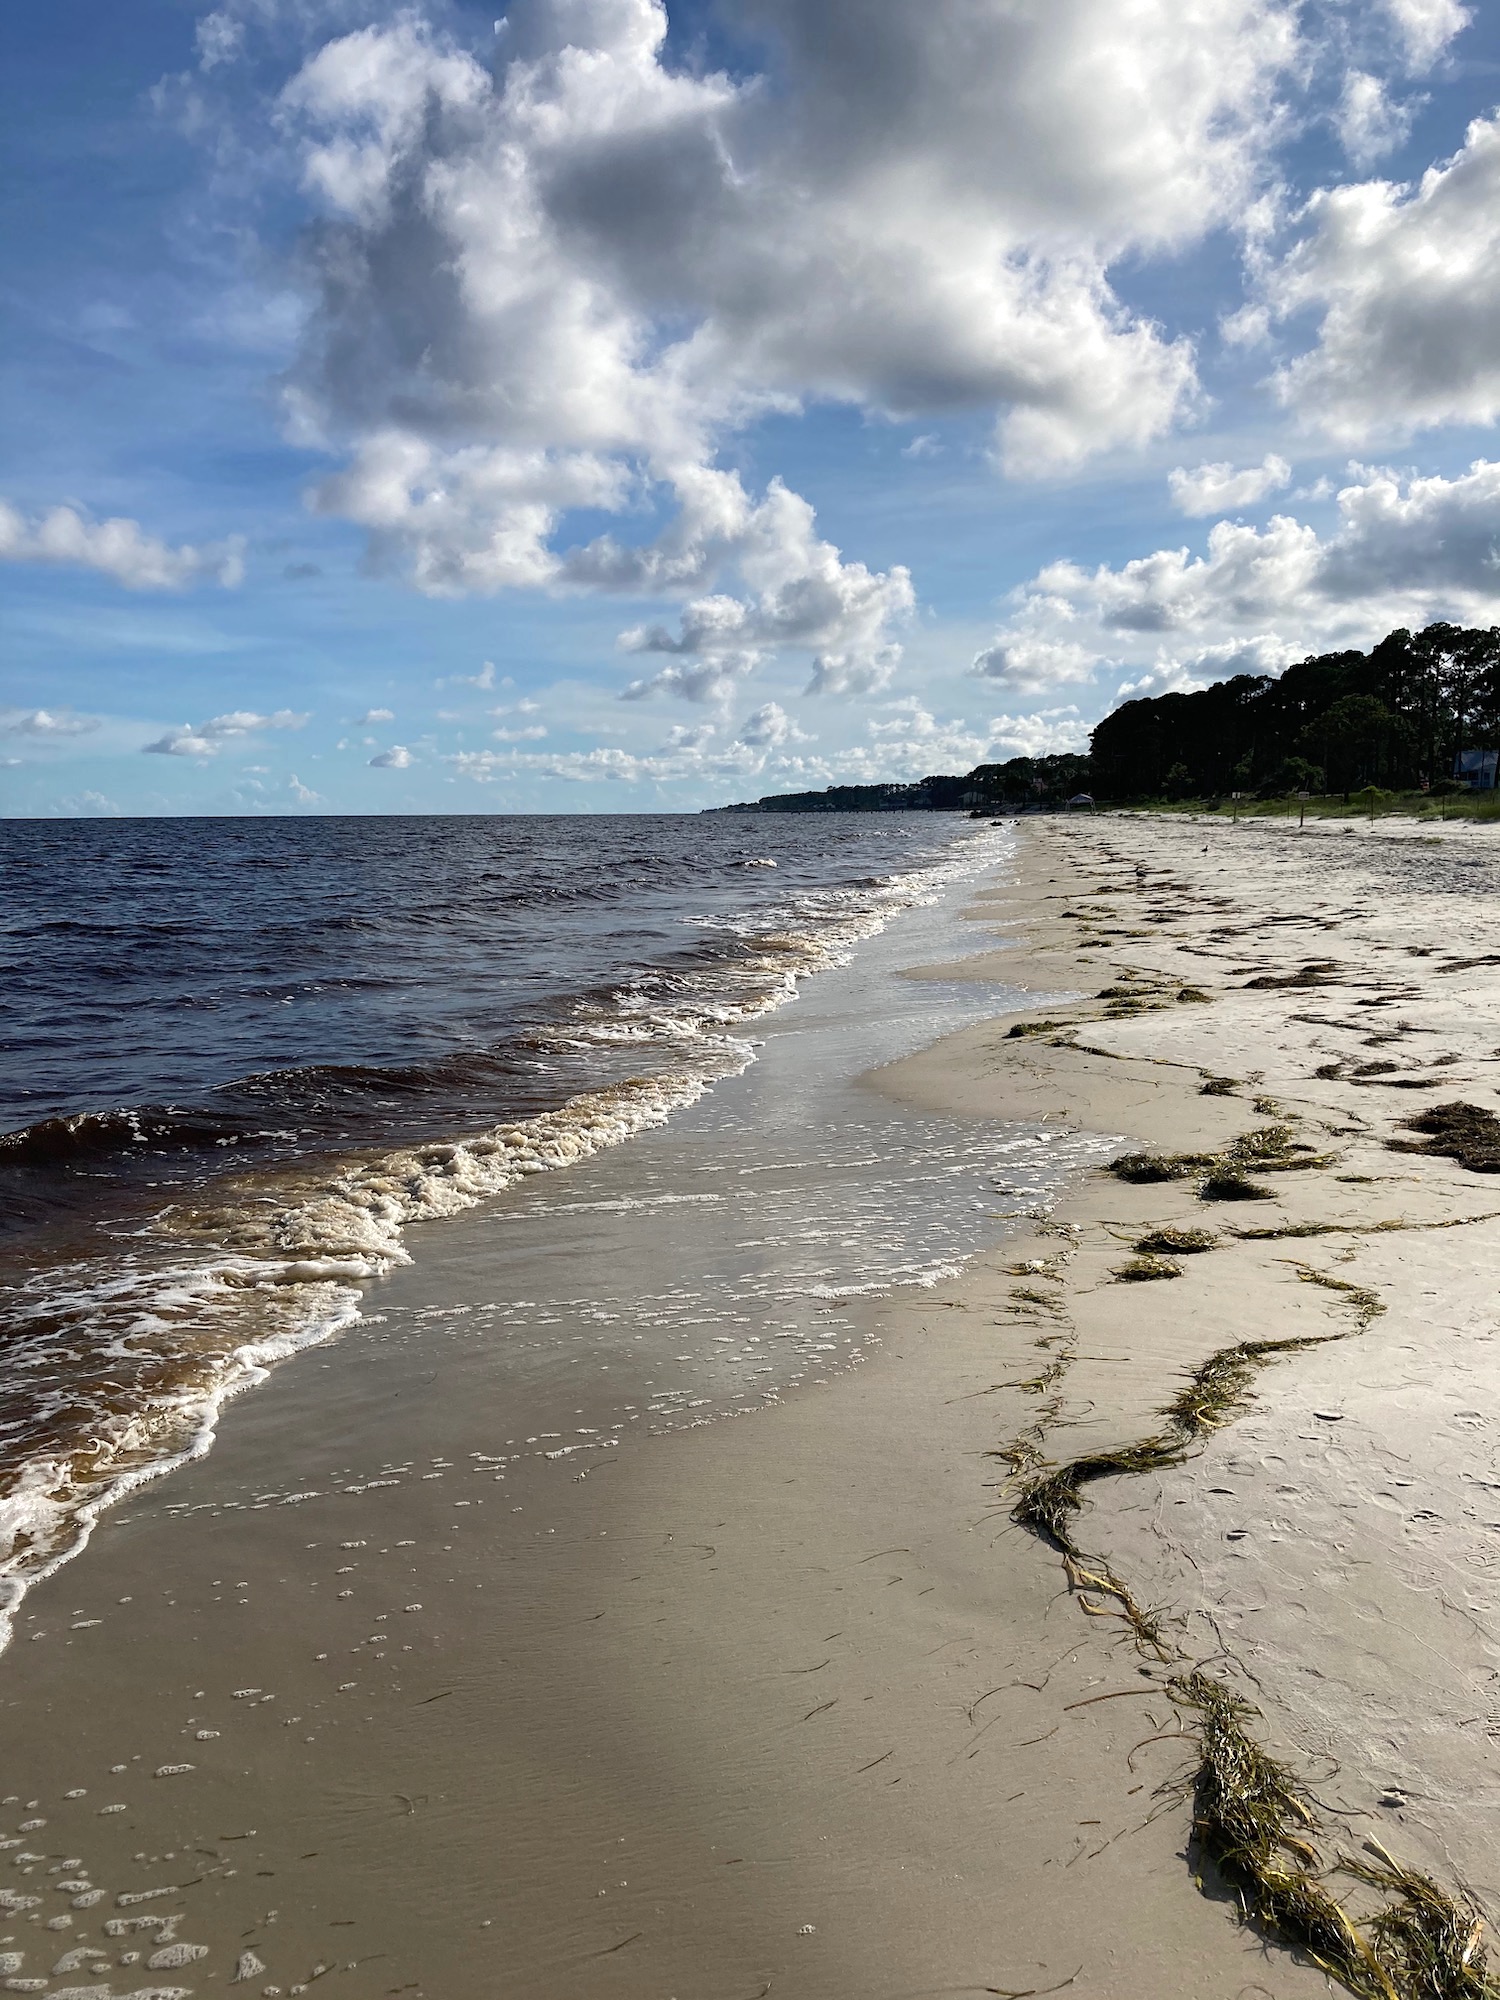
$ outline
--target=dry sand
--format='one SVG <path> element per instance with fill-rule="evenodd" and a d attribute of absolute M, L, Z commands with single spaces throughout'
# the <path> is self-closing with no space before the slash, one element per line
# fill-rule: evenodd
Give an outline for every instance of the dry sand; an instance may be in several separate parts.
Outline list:
<path fill-rule="evenodd" d="M 1500 1211 L 1500 1180 L 1386 1148 L 1400 1118 L 1432 1100 L 1493 1101 L 1496 972 L 1482 932 L 1500 872 L 1484 837 L 1396 843 L 1272 825 L 1106 819 L 1031 828 L 1020 875 L 975 909 L 1013 938 L 1004 976 L 1042 992 L 1159 985 L 1148 1011 L 1108 1019 L 1108 1000 L 1045 1009 L 1073 1029 L 1012 1037 L 1013 1017 L 969 1030 L 868 1080 L 911 1107 L 1083 1126 L 1147 1148 L 1213 1152 L 1281 1107 L 1331 1165 L 1268 1177 L 1275 1201 L 1208 1206 L 1189 1182 L 1130 1187 L 1101 1172 L 953 1284 L 864 1307 L 877 1348 L 862 1367 L 744 1419 L 561 1460 L 532 1455 L 567 1424 L 555 1380 L 497 1411 L 485 1353 L 456 1310 L 480 1279 L 484 1239 L 470 1218 L 428 1230 L 417 1270 L 388 1287 L 386 1318 L 290 1365 L 228 1413 L 216 1450 L 111 1516 L 87 1553 L 34 1595 L 0 1676 L 8 1892 L 0 1961 L 11 1990 L 298 1992 L 327 1977 L 346 1995 L 872 2000 L 938 1992 L 1289 1997 L 1327 1989 L 1322 1975 L 1241 1924 L 1223 1896 L 1195 1888 L 1182 1779 L 1193 1761 L 1158 1663 L 1010 1517 L 1002 1448 L 1030 1428 L 1054 1458 L 1144 1435 L 1188 1368 L 1234 1339 L 1352 1329 L 1349 1295 L 1302 1281 L 1297 1263 L 1378 1292 L 1386 1313 L 1356 1337 L 1281 1361 L 1204 1453 L 1165 1475 L 1100 1483 L 1080 1532 L 1163 1615 L 1172 1646 L 1235 1678 L 1261 1705 L 1267 1738 L 1310 1776 L 1349 1849 L 1374 1827 L 1391 1850 L 1487 1897 L 1494 1887 L 1496 1409 L 1495 1290 L 1500 1221 L 1247 1243 L 1229 1230 L 1304 1222 L 1429 1224 Z M 1167 1283 L 1113 1280 L 1141 1225 L 1208 1224 L 1223 1240 Z M 1332 960 L 1326 987 L 1246 986 Z M 1206 1075 L 1237 1078 L 1233 1095 L 1201 1096 Z"/>

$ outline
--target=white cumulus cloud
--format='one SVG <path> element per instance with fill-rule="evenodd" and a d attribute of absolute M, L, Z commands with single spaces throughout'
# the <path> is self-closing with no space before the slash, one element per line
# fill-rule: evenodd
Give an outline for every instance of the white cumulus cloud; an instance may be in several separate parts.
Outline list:
<path fill-rule="evenodd" d="M 1309 421 L 1348 443 L 1451 423 L 1490 424 L 1500 417 L 1500 122 L 1500 116 L 1474 120 L 1454 158 L 1430 168 L 1414 186 L 1374 180 L 1323 190 L 1313 197 L 1302 218 L 1303 236 L 1265 279 L 1266 299 L 1281 316 L 1312 311 L 1319 321 L 1315 345 L 1285 366 L 1278 378 L 1279 393 Z"/>
<path fill-rule="evenodd" d="M 1003 761 L 1016 757 L 1037 757 L 1085 750 L 1089 732 L 1076 706 L 1068 705 L 1019 715 L 1005 715 L 993 719 L 989 725 L 991 742 L 990 761 Z"/>
<path fill-rule="evenodd" d="M 1358 69 L 1349 71 L 1334 119 L 1343 149 L 1356 168 L 1364 169 L 1401 144 L 1409 134 L 1412 107 L 1392 100 L 1384 80 Z"/>
<path fill-rule="evenodd" d="M 206 758 L 215 756 L 226 743 L 270 731 L 298 730 L 309 720 L 307 714 L 284 709 L 268 714 L 246 710 L 232 711 L 211 718 L 199 725 L 185 724 L 142 746 L 145 753 L 187 757 Z"/>
<path fill-rule="evenodd" d="M 0 734 L 14 734 L 56 740 L 92 733 L 100 727 L 100 718 L 65 710 L 55 711 L 38 708 L 30 711 L 17 709 L 0 710 Z"/>
<path fill-rule="evenodd" d="M 1019 693 L 1034 693 L 1062 683 L 1091 681 L 1101 662 L 1098 654 L 1066 638 L 1043 637 L 1023 629 L 1001 634 L 975 657 L 970 672 Z"/>
<path fill-rule="evenodd" d="M 1264 189 L 1303 50 L 1293 0 L 1054 0 L 1045 8 L 998 0 L 747 0 L 733 18 L 744 44 L 732 75 L 675 54 L 663 0 L 515 0 L 484 60 L 413 6 L 337 33 L 349 9 L 295 10 L 301 30 L 328 21 L 322 40 L 246 127 L 247 149 L 275 136 L 314 215 L 299 265 L 311 294 L 297 355 L 283 382 L 290 434 L 338 461 L 308 496 L 314 509 L 364 527 L 371 561 L 436 595 L 532 588 L 654 594 L 686 606 L 681 626 L 646 624 L 642 648 L 673 656 L 640 687 L 715 700 L 772 652 L 806 650 L 813 692 L 871 695 L 890 681 L 912 589 L 903 567 L 875 573 L 812 532 L 810 507 L 777 482 L 753 494 L 718 459 L 732 433 L 767 413 L 833 402 L 906 422 L 975 412 L 992 424 L 996 455 L 1013 475 L 1047 474 L 1159 435 L 1199 402 L 1193 348 L 1126 304 L 1110 280 L 1119 259 L 1179 252 L 1241 216 Z M 242 35 L 267 9 L 225 0 L 200 28 L 201 75 L 182 85 L 201 110 L 221 73 L 247 88 Z M 664 524 L 641 545 L 609 533 L 571 546 L 568 525 L 582 511 L 640 518 L 649 508 Z M 704 602 L 735 602 L 741 630 L 695 645 Z"/>
<path fill-rule="evenodd" d="M 411 766 L 414 760 L 412 753 L 406 746 L 397 744 L 372 756 L 368 761 L 370 767 L 380 769 L 405 769 Z"/>
<path fill-rule="evenodd" d="M 1403 476 L 1391 470 L 1363 468 L 1337 493 L 1337 524 L 1326 536 L 1288 515 L 1276 515 L 1262 528 L 1222 520 L 1210 528 L 1202 554 L 1185 547 L 1156 550 L 1116 565 L 1050 564 L 1012 596 L 1011 620 L 989 650 L 1002 659 L 1009 647 L 1036 648 L 1050 637 L 1063 649 L 1084 648 L 1111 659 L 1130 676 L 1124 686 L 1136 693 L 1211 681 L 1239 673 L 1277 673 L 1292 660 L 1317 651 L 1369 644 L 1395 626 L 1419 627 L 1439 617 L 1481 626 L 1500 620 L 1500 464 L 1481 460 L 1457 478 Z"/>
<path fill-rule="evenodd" d="M 1428 69 L 1470 20 L 1470 11 L 1454 0 L 1383 0 L 1383 4 L 1400 35 L 1410 67 L 1419 71 Z"/>
<path fill-rule="evenodd" d="M 235 537 L 203 549 L 185 545 L 174 548 L 145 534 L 137 522 L 123 517 L 97 521 L 69 506 L 58 506 L 42 515 L 28 518 L 7 502 L 0 500 L 0 561 L 71 566 L 94 570 L 133 590 L 175 590 L 203 579 L 232 587 L 243 579 L 243 538 Z"/>
<path fill-rule="evenodd" d="M 1289 485 L 1292 471 L 1286 460 L 1270 452 L 1259 466 L 1237 468 L 1228 462 L 1205 463 L 1191 469 L 1179 467 L 1168 473 L 1168 486 L 1174 504 L 1183 515 L 1196 516 L 1219 514 L 1254 505 L 1272 493 Z"/>

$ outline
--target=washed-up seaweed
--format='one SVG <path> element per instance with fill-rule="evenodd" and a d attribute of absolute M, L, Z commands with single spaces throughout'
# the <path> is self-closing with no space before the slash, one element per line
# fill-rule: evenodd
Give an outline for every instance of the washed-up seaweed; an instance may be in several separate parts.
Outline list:
<path fill-rule="evenodd" d="M 1471 1172 L 1500 1173 L 1500 1120 L 1493 1111 L 1461 1101 L 1454 1101 L 1430 1107 L 1401 1123 L 1404 1129 L 1423 1135 L 1417 1140 L 1392 1139 L 1386 1143 L 1392 1150 L 1451 1158 Z"/>

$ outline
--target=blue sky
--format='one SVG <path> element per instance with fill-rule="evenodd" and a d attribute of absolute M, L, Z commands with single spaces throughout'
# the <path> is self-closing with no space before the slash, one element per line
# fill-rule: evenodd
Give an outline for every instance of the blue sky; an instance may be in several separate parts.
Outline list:
<path fill-rule="evenodd" d="M 61 0 L 7 13 L 0 81 L 5 176 L 0 503 L 0 812 L 660 810 L 1075 746 L 1123 693 L 1196 684 L 1440 616 L 1499 621 L 1500 38 L 1494 10 L 1435 0 L 1295 8 L 1256 0 L 743 0 L 733 10 L 636 0 L 522 0 L 498 28 L 491 9 L 328 0 L 227 0 L 220 7 Z"/>

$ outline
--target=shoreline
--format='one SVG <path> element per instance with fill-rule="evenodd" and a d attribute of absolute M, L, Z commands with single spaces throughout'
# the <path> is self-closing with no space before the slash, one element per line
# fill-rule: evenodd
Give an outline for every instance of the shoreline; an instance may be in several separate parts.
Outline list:
<path fill-rule="evenodd" d="M 1003 1989 L 1104 1995 L 1326 1992 L 1324 1978 L 1196 1892 L 1182 1852 L 1190 1814 L 1155 1787 L 1191 1767 L 1186 1740 L 1131 1754 L 1141 1737 L 1179 1727 L 1160 1672 L 1068 1593 L 1056 1556 L 1010 1524 L 1005 1451 L 1060 1394 L 1044 1454 L 1128 1447 L 1206 1355 L 1264 1323 L 1321 1333 L 1339 1296 L 1287 1276 L 1284 1244 L 1235 1241 L 1189 1181 L 1135 1185 L 1087 1173 L 1046 1218 L 928 1292 L 848 1302 L 866 1344 L 863 1365 L 752 1413 L 578 1460 L 511 1459 L 484 1404 L 478 1350 L 434 1342 L 409 1315 L 308 1354 L 229 1410 L 214 1452 L 100 1523 L 92 1550 L 32 1595 L 47 1641 L 0 1658 L 0 1742 L 28 1833 L 0 1949 L 25 1952 L 21 1979 L 227 1983 L 286 1994 L 336 1974 L 351 1993 L 828 1996 Z M 1201 834 L 1100 819 L 1028 838 L 1018 882 L 978 896 L 973 912 L 1026 941 L 919 977 L 996 977 L 1049 992 L 1117 985 L 1125 969 L 1214 987 L 1212 1002 L 1058 1003 L 1043 1034 L 1002 1014 L 866 1077 L 861 1088 L 906 1109 L 1122 1134 L 1133 1149 L 1215 1153 L 1269 1117 L 1252 1100 L 1278 1095 L 1296 1126 L 1345 1153 L 1338 1168 L 1268 1177 L 1277 1201 L 1233 1204 L 1233 1226 L 1368 1221 L 1373 1188 L 1418 1223 L 1487 1211 L 1490 1182 L 1450 1162 L 1386 1152 L 1393 1119 L 1430 1100 L 1413 1091 L 1371 1107 L 1377 1081 L 1309 1076 L 1333 1031 L 1292 1017 L 1373 997 L 1226 983 L 1252 954 L 1277 977 L 1334 948 L 1320 933 L 1265 925 L 1208 971 L 1227 901 L 1275 916 L 1261 878 L 1193 883 Z M 1296 1356 L 1256 1384 L 1254 1407 L 1185 1468 L 1093 1490 L 1087 1530 L 1143 1601 L 1177 1605 L 1186 1643 L 1242 1653 L 1262 1687 L 1267 1734 L 1294 1761 L 1337 1741 L 1338 1711 L 1310 1712 L 1301 1666 L 1339 1663 L 1354 1690 L 1379 1648 L 1358 1626 L 1380 1589 L 1346 1594 L 1343 1622 L 1306 1616 L 1296 1526 L 1274 1543 L 1276 1423 L 1301 1399 L 1368 1427 L 1422 1298 L 1425 1375 L 1439 1388 L 1435 1328 L 1459 1340 L 1492 1288 L 1500 1221 L 1453 1234 L 1324 1235 L 1292 1246 L 1345 1282 L 1381 1286 L 1388 1310 L 1352 1372 L 1348 1345 Z M 1375 1759 L 1343 1757 L 1336 1806 L 1484 1892 L 1483 1851 L 1455 1853 L 1494 1744 L 1434 1728 L 1386 1757 L 1440 1775 L 1446 1812 L 1377 1804 Z M 1490 1657 L 1487 1639 L 1431 1606 L 1406 1565 L 1392 1573 L 1406 1639 L 1383 1691 L 1388 1709 L 1437 1638 L 1462 1688 Z M 1226 1239 L 1168 1283 L 1113 1283 L 1132 1230 L 1206 1223 Z M 1447 976 L 1433 1029 L 1472 1093 L 1490 970 Z M 1162 898 L 1135 862 L 1147 850 L 1188 915 L 1169 923 L 1070 916 L 1098 887 Z M 1338 916 L 1340 953 L 1428 948 L 1393 896 L 1376 918 Z M 1327 1469 L 1299 1469 L 1305 1518 L 1323 1530 L 1340 1493 Z M 1438 984 L 1427 960 L 1406 959 L 1399 1004 L 1418 1011 Z M 1469 1266 L 1449 1303 L 1441 1253 L 1460 1237 Z M 1239 1095 L 1199 1095 L 1234 1053 Z M 1402 1537 L 1347 1564 L 1396 1563 Z M 468 1276 L 457 1250 L 444 1282 L 460 1298 Z M 1337 1181 L 1345 1170 L 1402 1176 L 1394 1184 Z"/>

